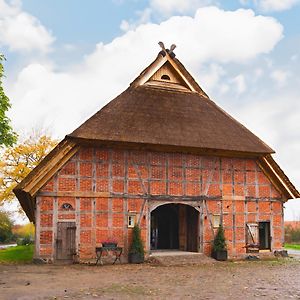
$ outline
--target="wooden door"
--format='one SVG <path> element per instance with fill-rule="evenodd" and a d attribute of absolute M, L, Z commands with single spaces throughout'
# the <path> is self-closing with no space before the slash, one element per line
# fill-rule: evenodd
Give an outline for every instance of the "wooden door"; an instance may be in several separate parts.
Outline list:
<path fill-rule="evenodd" d="M 57 225 L 57 229 L 56 250 L 56 259 L 59 260 L 73 260 L 73 256 L 76 252 L 75 240 L 76 228 L 75 222 L 58 222 Z"/>
<path fill-rule="evenodd" d="M 196 252 L 198 252 L 198 230 L 199 214 L 197 210 L 187 205 L 186 209 L 186 213 L 187 217 L 186 216 L 187 224 L 187 251 Z"/>

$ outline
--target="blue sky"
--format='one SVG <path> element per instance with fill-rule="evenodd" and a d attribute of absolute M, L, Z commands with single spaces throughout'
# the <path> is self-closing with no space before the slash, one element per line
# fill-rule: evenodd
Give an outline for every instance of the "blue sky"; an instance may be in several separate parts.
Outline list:
<path fill-rule="evenodd" d="M 172 42 L 177 45 L 175 52 L 177 56 L 213 100 L 256 134 L 276 151 L 275 158 L 296 186 L 300 188 L 300 96 L 300 0 L 232 0 L 226 1 L 204 0 L 93 0 L 84 1 L 72 0 L 39 0 L 0 0 L 0 52 L 7 57 L 5 87 L 12 103 L 10 114 L 14 127 L 23 136 L 35 129 L 46 130 L 57 138 L 62 138 L 126 88 L 129 84 L 155 57 L 159 50 L 157 43 L 161 39 L 168 47 Z M 288 202 L 287 219 L 300 218 L 300 209 L 298 203 Z"/>

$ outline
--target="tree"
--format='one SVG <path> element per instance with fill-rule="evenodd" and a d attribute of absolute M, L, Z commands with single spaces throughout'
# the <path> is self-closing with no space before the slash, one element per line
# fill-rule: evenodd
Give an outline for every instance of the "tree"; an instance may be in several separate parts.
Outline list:
<path fill-rule="evenodd" d="M 0 211 L 0 243 L 6 242 L 10 242 L 11 238 L 12 240 L 13 235 L 12 231 L 13 223 L 8 213 L 4 211 Z"/>
<path fill-rule="evenodd" d="M 2 63 L 5 59 L 3 55 L 1 53 L 0 55 L 0 145 L 11 146 L 17 141 L 17 137 L 16 133 L 12 130 L 12 128 L 10 124 L 10 120 L 6 115 L 6 114 L 8 110 L 11 106 L 9 100 L 9 99 L 4 92 L 4 90 L 2 86 L 2 79 L 4 76 L 4 68 Z"/>
<path fill-rule="evenodd" d="M 10 147 L 5 150 L 2 156 L 2 160 L 0 162 L 0 204 L 5 200 L 10 200 L 14 199 L 13 188 L 25 178 L 32 169 L 38 165 L 41 161 L 52 149 L 57 143 L 57 141 L 53 140 L 47 135 L 43 135 L 39 137 L 36 135 L 30 137 L 22 143 L 17 144 L 14 147 Z"/>

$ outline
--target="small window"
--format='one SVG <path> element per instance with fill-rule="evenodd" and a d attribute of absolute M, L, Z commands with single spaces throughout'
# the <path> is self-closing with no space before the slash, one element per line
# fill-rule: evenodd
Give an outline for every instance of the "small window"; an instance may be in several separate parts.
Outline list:
<path fill-rule="evenodd" d="M 136 215 L 134 214 L 129 214 L 128 217 L 128 228 L 133 228 L 135 224 Z"/>
<path fill-rule="evenodd" d="M 220 215 L 213 215 L 212 218 L 212 223 L 214 228 L 218 228 L 221 223 L 221 220 Z"/>
<path fill-rule="evenodd" d="M 63 203 L 61 207 L 63 210 L 73 210 L 73 208 L 71 204 L 69 203 Z"/>
<path fill-rule="evenodd" d="M 167 75 L 165 74 L 161 76 L 161 79 L 166 80 L 170 80 L 170 77 Z"/>

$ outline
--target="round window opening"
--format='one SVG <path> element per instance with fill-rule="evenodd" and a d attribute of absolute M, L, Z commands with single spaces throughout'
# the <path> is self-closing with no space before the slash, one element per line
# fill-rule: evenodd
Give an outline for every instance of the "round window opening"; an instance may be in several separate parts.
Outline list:
<path fill-rule="evenodd" d="M 63 203 L 61 207 L 62 209 L 67 210 L 73 210 L 73 208 L 71 204 L 69 203 Z"/>
<path fill-rule="evenodd" d="M 161 76 L 161 79 L 166 80 L 170 80 L 170 77 L 167 75 L 165 74 Z"/>

